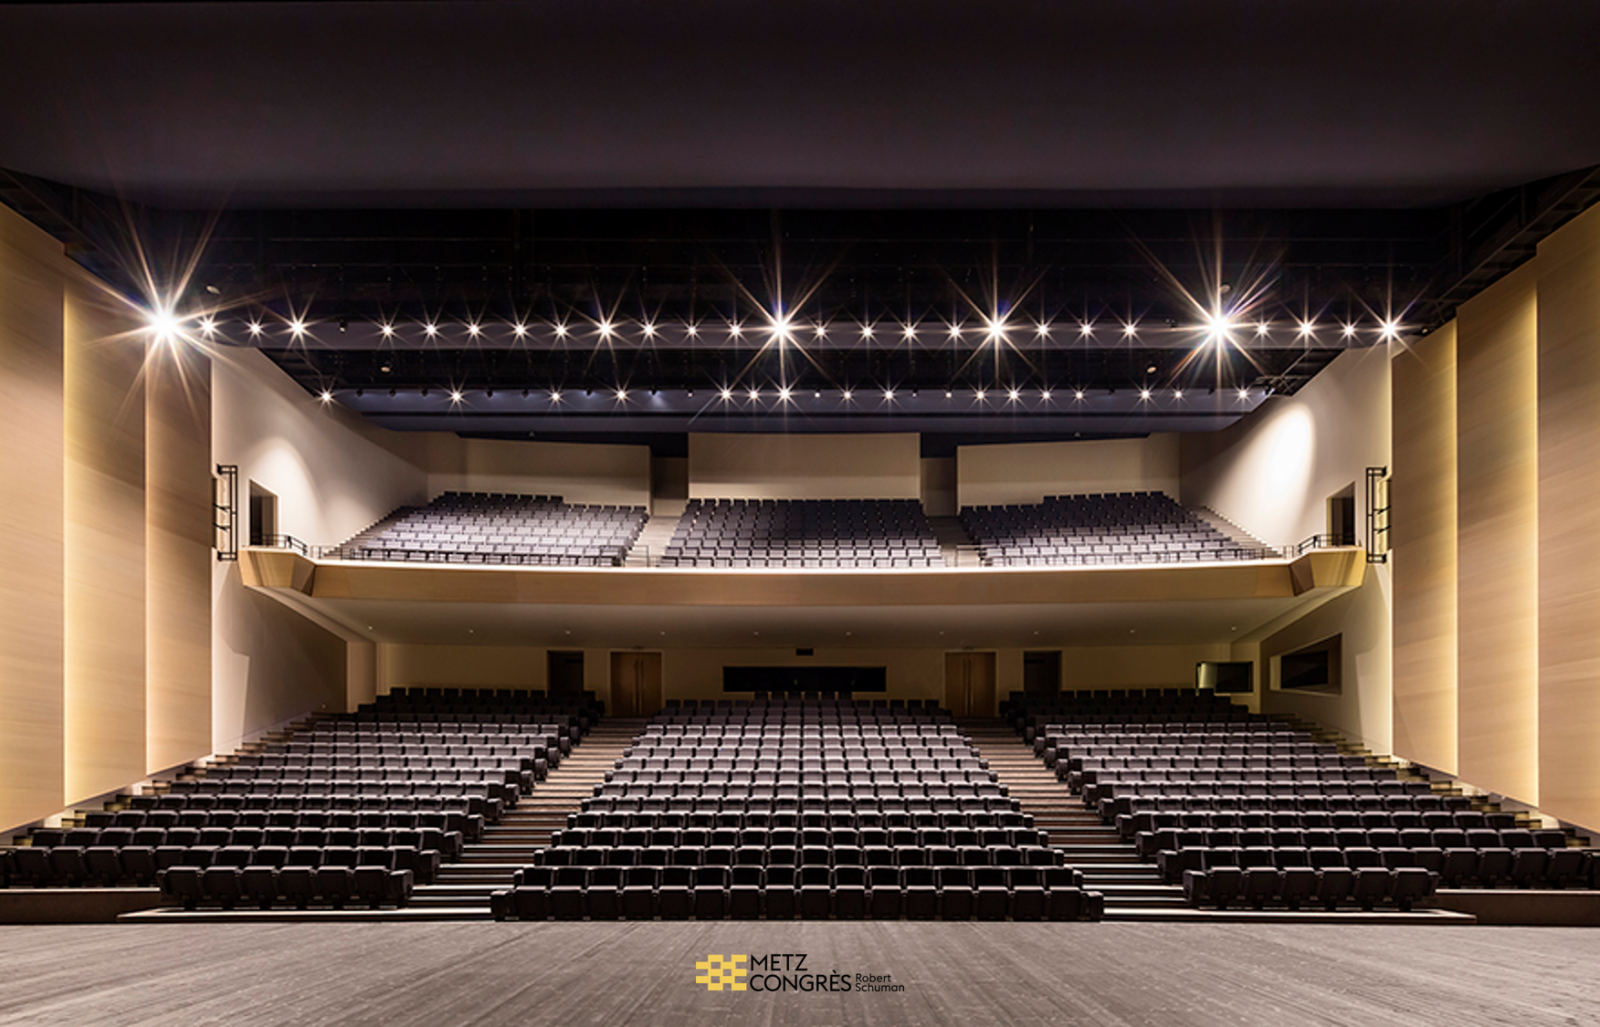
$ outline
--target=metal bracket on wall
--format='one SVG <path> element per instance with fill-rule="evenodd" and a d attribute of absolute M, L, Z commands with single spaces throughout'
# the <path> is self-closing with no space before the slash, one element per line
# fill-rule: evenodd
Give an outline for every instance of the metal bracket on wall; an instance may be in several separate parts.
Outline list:
<path fill-rule="evenodd" d="M 237 496 L 238 466 L 218 464 L 215 469 L 213 505 L 214 547 L 219 561 L 238 561 L 237 515 L 238 511 Z"/>
<path fill-rule="evenodd" d="M 1368 563 L 1387 563 L 1391 543 L 1390 532 L 1391 504 L 1389 494 L 1389 473 L 1387 467 L 1367 467 L 1366 472 L 1366 529 L 1365 546 Z"/>

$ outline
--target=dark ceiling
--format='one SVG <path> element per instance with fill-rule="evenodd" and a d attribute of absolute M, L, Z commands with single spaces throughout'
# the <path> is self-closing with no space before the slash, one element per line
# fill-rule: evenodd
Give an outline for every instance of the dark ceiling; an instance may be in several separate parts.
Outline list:
<path fill-rule="evenodd" d="M 617 2 L 18 4 L 0 8 L 0 199 L 62 238 L 75 258 L 129 293 L 217 317 L 213 341 L 264 348 L 312 393 L 327 391 L 382 423 L 528 437 L 653 437 L 693 429 L 918 430 L 949 438 L 1100 435 L 1223 425 L 1271 391 L 1292 393 L 1346 346 L 1378 343 L 1386 321 L 1423 332 L 1532 253 L 1538 239 L 1600 197 L 1600 3 L 1359 0 L 1333 5 L 1234 0 L 1103 3 Z M 742 413 L 705 407 L 721 387 L 793 392 L 781 410 L 750 400 Z M 1199 321 L 1219 307 L 1240 322 L 1231 344 L 1205 351 Z M 840 405 L 845 392 L 900 390 L 894 403 Z M 560 411 L 523 401 L 523 393 L 566 392 Z M 795 319 L 795 340 L 770 347 L 777 316 Z M 1055 407 L 1063 390 L 1086 392 L 1078 408 Z M 635 400 L 593 402 L 624 387 Z M 1016 388 L 1001 418 L 990 404 Z"/>

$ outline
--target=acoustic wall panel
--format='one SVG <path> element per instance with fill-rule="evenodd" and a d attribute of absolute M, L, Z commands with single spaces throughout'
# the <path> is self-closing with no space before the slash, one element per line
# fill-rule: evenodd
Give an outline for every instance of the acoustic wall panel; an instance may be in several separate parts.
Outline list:
<path fill-rule="evenodd" d="M 1457 322 L 1458 636 L 1458 772 L 1464 780 L 1525 802 L 1538 802 L 1538 661 L 1539 595 L 1538 562 L 1538 429 L 1537 260 L 1529 262 L 1460 308 Z"/>
<path fill-rule="evenodd" d="M 1539 249 L 1538 348 L 1538 398 L 1539 754 L 1540 805 L 1545 812 L 1581 824 L 1600 827 L 1600 534 L 1600 378 L 1600 208 L 1593 209 L 1546 240 Z"/>
<path fill-rule="evenodd" d="M 1457 552 L 1456 325 L 1452 323 L 1397 350 L 1393 360 L 1393 452 L 1391 466 L 1391 556 L 1393 591 L 1393 741 L 1395 754 L 1453 774 L 1457 766 Z"/>

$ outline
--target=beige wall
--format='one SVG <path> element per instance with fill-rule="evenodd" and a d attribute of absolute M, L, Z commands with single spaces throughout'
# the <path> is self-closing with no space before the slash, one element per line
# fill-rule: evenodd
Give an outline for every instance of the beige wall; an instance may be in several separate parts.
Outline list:
<path fill-rule="evenodd" d="M 1600 464 L 1600 208 L 1595 208 L 1543 242 L 1538 253 L 1538 493 L 1537 497 L 1538 753 L 1539 805 L 1550 814 L 1600 828 L 1600 611 Z"/>
<path fill-rule="evenodd" d="M 929 517 L 952 516 L 958 513 L 957 494 L 957 471 L 955 458 L 926 458 L 921 460 L 921 498 L 924 511 Z"/>
<path fill-rule="evenodd" d="M 1226 641 L 1212 644 L 1156 646 L 1123 645 L 1068 648 L 1063 651 L 1063 691 L 1071 691 L 1107 688 L 1194 687 L 1196 664 L 1203 661 L 1224 661 L 1230 659 L 1230 646 Z"/>
<path fill-rule="evenodd" d="M 826 499 L 919 499 L 923 488 L 919 436 L 913 434 L 817 435 L 693 434 L 689 436 L 689 498 Z"/>
<path fill-rule="evenodd" d="M 1533 804 L 1538 799 L 1538 362 L 1537 329 L 1538 263 L 1533 260 L 1461 307 L 1457 320 L 1458 644 L 1458 773 L 1466 780 Z"/>
<path fill-rule="evenodd" d="M 252 350 L 229 350 L 212 361 L 211 460 L 239 466 L 241 541 L 247 541 L 246 511 L 249 482 L 255 481 L 278 497 L 278 530 L 314 545 L 342 542 L 404 504 L 422 503 L 428 497 L 422 440 L 377 429 L 338 405 L 325 405 L 299 387 L 264 356 Z M 211 746 L 218 751 L 231 750 L 240 739 L 315 709 L 340 710 L 373 690 L 376 672 L 368 666 L 362 678 L 361 625 L 319 624 L 280 604 L 276 599 L 244 588 L 236 564 L 216 563 L 211 572 Z"/>
<path fill-rule="evenodd" d="M 100 290 L 69 278 L 65 324 L 65 539 L 66 543 L 65 628 L 66 799 L 71 803 L 112 790 L 145 774 L 145 400 L 140 371 L 145 348 L 137 339 L 118 337 L 130 327 L 126 310 L 112 309 Z"/>
<path fill-rule="evenodd" d="M 430 433 L 427 437 L 427 495 L 434 498 L 446 491 L 465 491 L 557 495 L 569 503 L 649 506 L 651 502 L 651 454 L 647 446 L 600 444 L 576 444 L 465 439 L 452 434 Z"/>
<path fill-rule="evenodd" d="M 58 243 L 0 207 L 0 363 L 8 398 L 0 414 L 0 470 L 7 484 L 0 512 L 0 731 L 0 830 L 13 828 L 142 779 L 151 767 L 190 760 L 208 752 L 209 730 L 195 730 L 209 687 L 209 634 L 205 621 L 211 519 L 210 478 L 204 426 L 184 418 L 205 409 L 204 389 L 185 407 L 169 387 L 180 363 L 198 359 L 184 348 L 150 347 L 136 312 L 64 256 Z"/>
<path fill-rule="evenodd" d="M 1390 356 L 1384 348 L 1346 351 L 1294 396 L 1274 397 L 1226 431 L 1182 436 L 1182 502 L 1210 508 L 1269 544 L 1286 546 L 1327 530 L 1327 497 L 1354 485 L 1358 523 L 1364 516 L 1366 467 L 1388 467 L 1391 459 L 1391 399 Z M 1393 698 L 1390 578 L 1388 565 L 1374 564 L 1362 587 L 1317 609 L 1285 629 L 1270 626 L 1255 637 L 1241 640 L 1237 659 L 1255 659 L 1259 709 L 1304 716 L 1341 731 L 1383 753 L 1392 748 Z M 1271 658 L 1334 635 L 1342 635 L 1343 693 L 1339 696 L 1286 693 L 1271 688 Z"/>
<path fill-rule="evenodd" d="M 1182 503 L 1210 508 L 1271 546 L 1291 545 L 1327 530 L 1327 498 L 1354 484 L 1359 520 L 1364 500 L 1365 468 L 1390 464 L 1391 415 L 1389 354 L 1383 347 L 1345 351 L 1294 396 L 1273 397 L 1236 424 L 1219 432 L 1186 434 L 1181 437 Z"/>
<path fill-rule="evenodd" d="M 1397 349 L 1394 359 L 1394 451 L 1391 480 L 1392 570 L 1394 589 L 1394 753 L 1448 773 L 1457 772 L 1457 578 L 1456 332 L 1453 324 Z"/>
<path fill-rule="evenodd" d="M 1180 485 L 1179 436 L 1172 434 L 1159 434 L 1140 439 L 963 446 L 957 452 L 957 499 L 959 506 L 1039 503 L 1045 496 L 1130 491 L 1160 491 L 1177 499 Z"/>
<path fill-rule="evenodd" d="M 154 364 L 146 372 L 146 582 L 146 771 L 152 772 L 172 767 L 211 749 L 211 614 L 209 594 L 214 555 L 211 507 L 214 497 L 210 456 L 210 359 L 190 349 L 172 352 L 173 359 Z"/>
<path fill-rule="evenodd" d="M 63 674 L 64 642 L 64 369 L 63 362 L 64 278 L 60 246 L 0 206 L 0 376 L 7 392 L 0 409 L 0 526 L 0 686 L 0 830 L 53 813 L 65 803 L 65 755 Z"/>

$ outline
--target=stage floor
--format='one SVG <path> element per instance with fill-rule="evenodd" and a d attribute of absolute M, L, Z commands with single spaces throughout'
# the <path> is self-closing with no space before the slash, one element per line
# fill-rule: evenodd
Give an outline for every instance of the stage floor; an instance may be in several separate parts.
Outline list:
<path fill-rule="evenodd" d="M 1600 929 L 1537 928 L 1095 923 L 1065 924 L 867 922 L 538 924 L 481 923 L 141 924 L 0 927 L 0 1025 L 337 1025 L 525 1027 L 530 1024 L 731 1025 L 1220 1024 L 1241 1025 L 1356 1024 L 1571 1024 L 1600 1022 Z M 696 962 L 743 954 L 745 991 L 708 991 Z M 904 990 L 864 990 L 870 977 L 881 983 Z"/>

